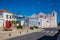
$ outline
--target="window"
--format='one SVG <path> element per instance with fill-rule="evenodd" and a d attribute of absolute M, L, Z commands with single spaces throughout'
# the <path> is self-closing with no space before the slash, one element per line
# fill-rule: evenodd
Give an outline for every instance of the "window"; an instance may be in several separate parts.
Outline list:
<path fill-rule="evenodd" d="M 8 15 L 6 15 L 6 18 L 8 18 Z"/>
<path fill-rule="evenodd" d="M 46 15 L 45 18 L 46 20 Z"/>
<path fill-rule="evenodd" d="M 37 23 L 40 24 L 40 22 Z"/>
<path fill-rule="evenodd" d="M 10 18 L 11 20 L 11 16 L 10 14 Z"/>
<path fill-rule="evenodd" d="M 53 13 L 53 17 L 55 14 L 56 13 Z"/>
<path fill-rule="evenodd" d="M 14 16 L 11 17 L 14 18 Z"/>
<path fill-rule="evenodd" d="M 48 20 L 47 22 L 49 22 Z"/>
<path fill-rule="evenodd" d="M 2 11 L 1 13 L 0 11 L 0 16 L 3 15 Z"/>
<path fill-rule="evenodd" d="M 38 22 L 39 27 L 40 26 L 40 22 Z"/>

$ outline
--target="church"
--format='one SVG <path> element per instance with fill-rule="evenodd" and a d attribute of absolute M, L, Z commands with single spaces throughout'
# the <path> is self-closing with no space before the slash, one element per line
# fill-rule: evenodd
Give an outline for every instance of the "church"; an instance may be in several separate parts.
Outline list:
<path fill-rule="evenodd" d="M 55 10 L 50 14 L 45 14 L 42 12 L 41 12 L 38 14 L 34 14 L 31 16 L 27 17 L 25 21 L 24 26 L 33 27 L 35 26 L 43 28 L 56 28 L 57 26 L 57 12 L 56 14 Z"/>

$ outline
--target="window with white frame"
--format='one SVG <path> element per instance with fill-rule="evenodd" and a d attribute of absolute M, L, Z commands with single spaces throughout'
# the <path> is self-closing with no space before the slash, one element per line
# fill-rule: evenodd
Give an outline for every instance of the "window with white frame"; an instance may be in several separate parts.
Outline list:
<path fill-rule="evenodd" d="M 8 18 L 8 15 L 6 15 L 6 18 Z"/>

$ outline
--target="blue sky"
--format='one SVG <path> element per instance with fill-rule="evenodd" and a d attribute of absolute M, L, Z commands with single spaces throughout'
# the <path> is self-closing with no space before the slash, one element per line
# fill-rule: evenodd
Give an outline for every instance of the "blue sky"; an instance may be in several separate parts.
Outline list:
<path fill-rule="evenodd" d="M 8 10 L 13 13 L 18 15 L 19 14 L 27 17 L 33 14 L 33 13 L 38 14 L 40 12 L 44 12 L 42 13 L 49 14 L 47 13 L 51 14 L 51 13 L 54 9 L 57 13 L 57 20 L 59 23 L 60 19 L 60 0 L 0 0 L 0 10 L 5 9 L 3 10 Z"/>

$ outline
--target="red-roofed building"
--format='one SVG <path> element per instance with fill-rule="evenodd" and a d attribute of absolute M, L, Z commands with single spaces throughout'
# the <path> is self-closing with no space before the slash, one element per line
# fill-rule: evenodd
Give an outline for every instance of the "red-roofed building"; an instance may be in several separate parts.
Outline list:
<path fill-rule="evenodd" d="M 16 21 L 15 17 L 14 19 L 14 14 L 6 10 L 0 10 L 0 27 L 5 27 L 6 25 L 6 20 L 11 21 Z"/>

